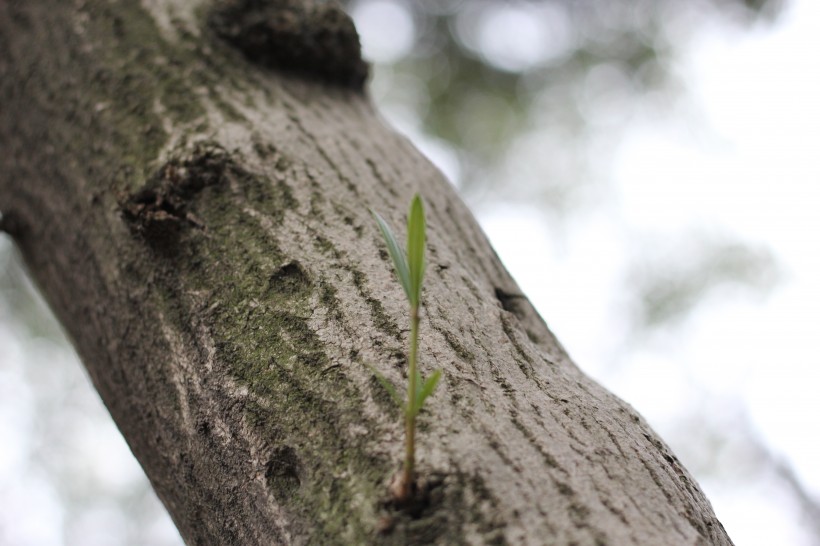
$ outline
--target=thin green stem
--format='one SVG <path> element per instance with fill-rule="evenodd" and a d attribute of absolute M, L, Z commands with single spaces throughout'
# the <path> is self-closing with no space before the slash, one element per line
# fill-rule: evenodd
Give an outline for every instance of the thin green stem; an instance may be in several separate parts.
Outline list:
<path fill-rule="evenodd" d="M 415 450 L 415 421 L 418 410 L 416 406 L 417 397 L 416 392 L 418 388 L 417 381 L 417 359 L 419 316 L 417 304 L 410 307 L 411 329 L 410 336 L 409 371 L 408 392 L 406 418 L 406 453 L 403 479 L 404 485 L 409 492 L 414 480 Z"/>

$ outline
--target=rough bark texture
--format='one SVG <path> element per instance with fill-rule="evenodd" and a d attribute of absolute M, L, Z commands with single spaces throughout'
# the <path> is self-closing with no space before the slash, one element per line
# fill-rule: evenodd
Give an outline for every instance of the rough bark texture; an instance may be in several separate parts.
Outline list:
<path fill-rule="evenodd" d="M 294 2 L 232 1 L 218 8 L 192 0 L 68 1 L 0 1 L 0 208 L 3 228 L 14 236 L 32 274 L 70 335 L 107 406 L 188 544 L 727 544 L 731 543 L 694 480 L 636 412 L 587 378 L 574 365 L 499 262 L 476 223 L 441 175 L 404 139 L 383 125 L 360 87 L 364 77 L 351 24 L 333 9 Z M 413 192 L 420 191 L 428 204 L 429 264 L 421 329 L 421 367 L 444 369 L 442 384 L 423 414 L 418 457 L 427 498 L 409 511 L 385 505 L 387 484 L 402 457 L 402 424 L 394 405 L 367 366 L 371 364 L 396 384 L 402 384 L 407 333 L 405 301 L 367 207 L 374 207 L 398 227 Z"/>

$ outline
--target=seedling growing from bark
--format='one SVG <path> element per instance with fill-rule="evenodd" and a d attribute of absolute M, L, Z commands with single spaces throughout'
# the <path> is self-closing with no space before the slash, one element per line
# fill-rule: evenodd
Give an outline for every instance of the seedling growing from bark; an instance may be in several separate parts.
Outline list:
<path fill-rule="evenodd" d="M 416 419 L 426 399 L 433 393 L 441 376 L 441 370 L 435 370 L 426 380 L 421 377 L 417 364 L 419 317 L 422 289 L 422 283 L 426 265 L 424 255 L 426 239 L 425 230 L 425 217 L 421 198 L 417 193 L 412 200 L 408 217 L 406 255 L 402 250 L 386 221 L 376 212 L 372 211 L 387 245 L 398 278 L 408 299 L 410 315 L 410 343 L 408 359 L 408 377 L 407 400 L 403 400 L 390 382 L 380 374 L 374 371 L 376 377 L 403 411 L 405 420 L 406 450 L 403 468 L 400 474 L 391 485 L 391 493 L 396 501 L 406 501 L 414 491 L 415 441 Z"/>

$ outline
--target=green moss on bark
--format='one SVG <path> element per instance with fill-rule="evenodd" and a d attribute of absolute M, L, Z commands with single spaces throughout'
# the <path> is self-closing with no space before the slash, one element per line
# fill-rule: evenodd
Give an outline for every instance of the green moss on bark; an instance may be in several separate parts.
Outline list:
<path fill-rule="evenodd" d="M 192 197 L 185 207 L 201 225 L 185 225 L 174 250 L 161 256 L 185 293 L 167 294 L 167 304 L 180 299 L 205 298 L 203 322 L 216 343 L 215 360 L 251 393 L 245 408 L 246 421 L 264 441 L 268 459 L 264 476 L 274 498 L 304 521 L 312 522 L 311 544 L 367 543 L 372 536 L 377 506 L 393 462 L 367 450 L 368 440 L 352 429 L 372 430 L 378 425 L 362 420 L 363 394 L 347 379 L 343 369 L 355 363 L 329 354 L 315 331 L 316 309 L 324 308 L 326 317 L 343 319 L 335 288 L 296 256 L 287 256 L 276 236 L 277 228 L 298 205 L 287 185 L 244 170 L 229 159 L 223 175 L 235 183 L 208 185 Z M 326 371 L 333 365 L 337 371 L 329 381 Z"/>

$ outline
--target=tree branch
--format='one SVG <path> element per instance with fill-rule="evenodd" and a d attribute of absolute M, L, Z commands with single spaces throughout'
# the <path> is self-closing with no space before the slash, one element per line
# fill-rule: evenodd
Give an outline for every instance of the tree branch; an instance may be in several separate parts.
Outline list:
<path fill-rule="evenodd" d="M 640 415 L 579 372 L 500 263 L 477 224 L 439 172 L 404 139 L 384 125 L 356 83 L 361 64 L 345 52 L 345 69 L 293 74 L 250 61 L 206 24 L 202 2 L 166 0 L 156 2 L 50 1 L 0 2 L 0 210 L 26 228 L 15 238 L 36 281 L 69 334 L 112 415 L 188 544 L 570 544 L 730 544 L 698 486 Z M 406 310 L 368 209 L 376 208 L 396 226 L 406 203 L 417 190 L 428 202 L 429 269 L 419 351 L 422 374 L 441 367 L 444 379 L 420 418 L 416 468 L 429 495 L 411 511 L 392 510 L 386 502 L 388 480 L 402 460 L 401 417 L 368 366 L 395 380 L 401 374 L 406 334 L 398 325 Z"/>

